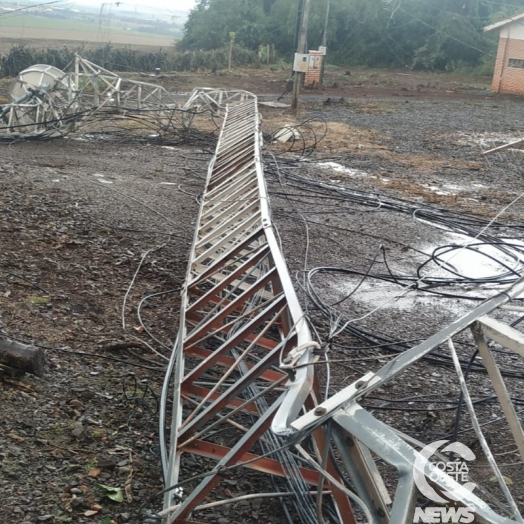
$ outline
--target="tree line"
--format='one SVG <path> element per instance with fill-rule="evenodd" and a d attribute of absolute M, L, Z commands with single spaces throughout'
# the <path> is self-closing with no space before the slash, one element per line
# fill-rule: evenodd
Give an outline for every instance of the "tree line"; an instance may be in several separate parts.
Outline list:
<path fill-rule="evenodd" d="M 448 70 L 460 67 L 477 67 L 483 64 L 490 65 L 496 53 L 497 35 L 483 33 L 484 26 L 524 12 L 524 0 L 510 0 L 509 4 L 501 0 L 311 0 L 308 37 L 308 49 L 316 49 L 322 43 L 328 2 L 330 6 L 326 37 L 328 49 L 328 62 L 376 67 L 393 67 L 404 66 L 416 69 Z M 302 0 L 197 0 L 197 4 L 191 12 L 185 25 L 183 39 L 178 43 L 179 49 L 216 49 L 227 45 L 231 33 L 235 33 L 235 42 L 248 49 L 256 50 L 259 45 L 273 44 L 281 56 L 291 56 L 296 47 L 297 14 Z"/>

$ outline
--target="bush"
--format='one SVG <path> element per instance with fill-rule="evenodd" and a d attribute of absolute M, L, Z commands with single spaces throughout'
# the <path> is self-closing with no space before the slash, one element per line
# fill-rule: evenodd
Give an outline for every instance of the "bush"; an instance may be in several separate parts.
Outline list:
<path fill-rule="evenodd" d="M 109 44 L 103 47 L 89 50 L 81 48 L 72 49 L 65 47 L 58 49 L 49 48 L 39 49 L 18 45 L 13 46 L 7 55 L 0 55 L 0 77 L 15 76 L 21 71 L 35 64 L 46 64 L 65 70 L 73 63 L 75 52 L 87 59 L 108 70 L 125 72 L 152 71 L 156 68 L 166 71 L 195 71 L 199 69 L 219 69 L 227 67 L 228 61 L 228 47 L 209 51 L 198 50 L 194 51 L 160 50 L 156 52 L 143 52 L 128 48 L 115 48 Z M 258 63 L 258 57 L 256 53 L 235 44 L 233 51 L 233 64 L 237 66 L 244 66 Z"/>
<path fill-rule="evenodd" d="M 61 49 L 53 49 L 49 48 L 43 49 L 34 49 L 21 45 L 17 45 L 12 47 L 8 55 L 0 56 L 0 77 L 15 76 L 21 71 L 34 64 L 45 64 L 54 66 L 60 69 L 65 69 L 72 61 L 74 57 L 74 51 L 65 48 Z"/>

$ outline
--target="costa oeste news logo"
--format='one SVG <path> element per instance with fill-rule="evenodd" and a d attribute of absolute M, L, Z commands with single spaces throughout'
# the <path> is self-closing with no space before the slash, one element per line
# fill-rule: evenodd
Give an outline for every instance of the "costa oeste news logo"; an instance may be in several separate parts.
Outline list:
<path fill-rule="evenodd" d="M 469 481 L 469 469 L 466 461 L 473 461 L 476 457 L 472 450 L 462 443 L 454 442 L 442 448 L 440 452 L 453 452 L 458 460 L 447 462 L 434 460 L 430 461 L 437 450 L 449 442 L 448 440 L 439 440 L 424 447 L 417 456 L 413 469 L 415 483 L 419 490 L 428 500 L 442 504 L 438 506 L 420 507 L 415 508 L 414 523 L 440 523 L 465 524 L 474 522 L 474 513 L 468 507 L 449 507 L 450 500 L 459 500 L 458 494 L 447 491 L 442 491 L 443 496 L 439 495 L 429 483 L 424 472 L 430 470 L 429 479 L 435 481 L 443 480 L 447 475 L 460 484 L 463 489 L 472 492 L 477 485 Z"/>

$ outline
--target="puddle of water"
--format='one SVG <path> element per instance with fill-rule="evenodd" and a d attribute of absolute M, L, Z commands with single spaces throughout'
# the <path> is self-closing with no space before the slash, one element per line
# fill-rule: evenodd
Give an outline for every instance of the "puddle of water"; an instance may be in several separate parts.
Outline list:
<path fill-rule="evenodd" d="M 366 172 L 359 170 L 349 168 L 335 162 L 319 162 L 315 163 L 318 167 L 326 169 L 331 169 L 338 172 L 345 174 L 352 177 L 369 177 L 376 178 L 373 176 Z"/>
<path fill-rule="evenodd" d="M 455 316 L 461 316 L 473 307 L 471 302 L 464 300 L 449 300 L 416 290 L 406 290 L 395 284 L 374 279 L 370 279 L 362 284 L 356 292 L 349 300 L 356 301 L 366 308 L 363 313 L 379 308 L 377 312 L 381 311 L 416 312 L 436 310 L 445 310 Z M 358 279 L 344 282 L 337 280 L 336 284 L 331 284 L 332 290 L 337 294 L 334 296 L 340 297 L 342 293 L 349 294 L 358 285 Z"/>
<path fill-rule="evenodd" d="M 487 132 L 489 133 L 459 133 L 456 135 L 458 139 L 457 142 L 462 145 L 477 145 L 484 149 L 488 149 L 523 139 L 523 136 L 507 133 Z"/>
<path fill-rule="evenodd" d="M 463 249 L 459 247 L 448 252 L 442 250 L 438 257 L 442 265 L 449 264 L 451 269 L 463 277 L 473 279 L 483 279 L 493 277 L 507 273 L 508 269 L 499 264 L 496 260 L 500 260 L 501 263 L 514 270 L 522 271 L 523 256 L 516 250 L 511 248 L 511 244 L 524 245 L 518 241 L 507 241 L 508 245 L 505 249 L 511 254 L 506 254 L 496 247 L 489 245 L 481 245 Z M 480 242 L 468 236 L 455 233 L 448 233 L 439 245 L 444 246 L 448 244 L 459 246 L 466 246 Z M 453 277 L 452 273 L 434 263 L 427 267 L 432 276 Z M 426 245 L 421 250 L 430 255 L 437 249 L 438 245 Z"/>
<path fill-rule="evenodd" d="M 510 239 L 506 240 L 506 253 L 491 245 L 472 246 L 468 250 L 460 247 L 478 243 L 473 237 L 449 232 L 444 234 L 442 240 L 437 244 L 426 244 L 419 249 L 429 255 L 441 246 L 454 245 L 458 247 L 450 251 L 443 249 L 439 257 L 441 265 L 431 262 L 426 266 L 423 275 L 453 279 L 462 277 L 474 280 L 497 277 L 508 272 L 508 267 L 522 273 L 524 269 L 524 255 L 515 250 L 521 247 L 524 251 L 524 241 Z M 459 317 L 472 309 L 473 303 L 467 300 L 441 298 L 421 291 L 404 291 L 402 287 L 392 283 L 370 278 L 364 282 L 349 300 L 360 302 L 368 311 L 378 308 L 388 311 L 417 311 L 438 309 L 449 312 Z M 473 283 L 466 289 L 461 289 L 458 294 L 466 296 L 483 296 L 487 298 L 493 295 L 499 287 L 492 284 Z M 357 285 L 360 279 L 355 278 L 341 279 L 330 284 L 334 295 L 341 298 L 341 294 L 349 294 Z M 456 275 L 442 267 L 447 264 Z M 498 260 L 506 266 L 499 265 Z M 443 287 L 442 292 L 448 292 Z"/>
<path fill-rule="evenodd" d="M 423 187 L 430 190 L 436 194 L 443 195 L 449 195 L 454 194 L 451 192 L 442 190 L 442 188 L 438 186 L 434 186 L 426 185 Z"/>
<path fill-rule="evenodd" d="M 443 195 L 455 195 L 461 191 L 465 191 L 468 189 L 466 186 L 462 186 L 454 184 L 443 184 L 442 186 L 428 185 L 424 185 L 424 187 L 430 190 L 436 194 Z M 473 184 L 471 185 L 480 188 L 482 188 L 486 186 L 479 184 Z"/>

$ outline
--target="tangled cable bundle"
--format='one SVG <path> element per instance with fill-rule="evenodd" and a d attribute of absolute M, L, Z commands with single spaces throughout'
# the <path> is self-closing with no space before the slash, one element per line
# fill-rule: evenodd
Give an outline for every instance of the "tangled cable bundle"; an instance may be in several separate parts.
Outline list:
<path fill-rule="evenodd" d="M 328 129 L 326 120 L 319 116 L 314 116 L 303 121 L 296 125 L 287 125 L 283 128 L 290 136 L 289 141 L 284 144 L 285 148 L 285 153 L 293 153 L 294 157 L 292 161 L 303 160 L 311 156 L 316 150 L 318 143 L 322 141 L 325 137 Z M 282 129 L 269 134 L 264 135 L 265 144 L 273 144 L 282 132 Z"/>
<path fill-rule="evenodd" d="M 307 242 L 304 270 L 297 273 L 296 283 L 304 292 L 306 299 L 327 322 L 324 339 L 313 329 L 319 341 L 324 343 L 325 357 L 317 363 L 326 366 L 326 397 L 330 389 L 330 363 L 357 362 L 362 351 L 369 351 L 378 357 L 377 352 L 399 354 L 419 343 L 420 339 L 401 340 L 383 333 L 361 327 L 361 319 L 346 318 L 339 307 L 356 293 L 366 281 L 380 281 L 399 288 L 398 298 L 410 291 L 422 292 L 446 299 L 458 299 L 478 302 L 487 299 L 480 291 L 483 287 L 491 291 L 506 287 L 521 277 L 524 269 L 524 242 L 520 241 L 524 232 L 524 225 L 519 223 L 506 223 L 499 221 L 500 215 L 520 199 L 522 194 L 491 220 L 428 204 L 417 203 L 401 198 L 376 194 L 323 181 L 301 173 L 301 167 L 315 165 L 304 158 L 312 156 L 321 138 L 314 136 L 309 145 L 294 127 L 293 136 L 300 136 L 301 142 L 293 140 L 287 152 L 296 152 L 298 156 L 266 153 L 266 174 L 280 185 L 272 194 L 285 199 L 291 208 L 290 212 L 283 211 L 283 216 L 300 217 L 305 226 Z M 308 267 L 307 254 L 309 247 L 309 226 L 332 228 L 346 234 L 346 229 L 330 223 L 315 221 L 309 215 L 319 213 L 318 209 L 309 211 L 313 201 L 326 202 L 325 214 L 347 214 L 349 210 L 345 205 L 377 211 L 391 211 L 405 215 L 446 232 L 465 236 L 464 245 L 458 242 L 437 246 L 430 254 L 415 250 L 423 258 L 411 275 L 399 274 L 393 271 L 382 246 L 365 270 L 342 267 Z M 463 398 L 460 394 L 457 400 L 446 401 L 433 396 L 393 399 L 370 396 L 366 398 L 366 408 L 379 411 L 422 412 L 455 411 L 455 419 L 451 433 L 443 436 L 456 440 L 459 434 L 471 431 L 472 427 L 460 428 Z M 328 302 L 315 283 L 316 278 L 322 276 L 351 278 L 351 290 L 336 302 Z M 453 260 L 457 255 L 470 253 L 483 258 L 492 270 L 492 274 L 480 276 L 461 271 Z M 473 372 L 487 373 L 484 365 L 477 357 L 473 344 L 462 341 L 465 356 L 460 359 L 460 364 L 467 377 Z M 453 368 L 453 360 L 449 354 L 435 350 L 423 358 L 430 364 Z M 512 363 L 511 367 L 507 364 L 499 369 L 504 377 L 523 379 L 524 367 Z M 474 400 L 475 405 L 491 403 L 497 399 L 492 395 L 481 396 Z M 375 272 L 374 267 L 380 254 L 385 271 Z M 482 424 L 488 425 L 500 422 L 505 417 L 495 417 Z M 517 405 L 522 405 L 524 400 L 516 395 L 510 399 Z M 496 353 L 509 355 L 505 349 L 490 348 Z M 346 337 L 362 343 L 352 347 Z M 515 326 L 524 320 L 522 315 L 511 324 Z M 332 357 L 335 352 L 346 357 L 341 359 Z M 381 309 L 381 305 L 370 313 Z"/>
<path fill-rule="evenodd" d="M 111 109 L 96 111 L 88 110 L 67 114 L 59 118 L 47 120 L 41 123 L 43 129 L 37 134 L 26 136 L 24 130 L 33 130 L 36 125 L 32 122 L 14 125 L 7 125 L 0 109 L 0 140 L 11 141 L 17 138 L 26 140 L 45 140 L 61 138 L 72 133 L 91 139 L 112 140 L 122 142 L 142 141 L 159 144 L 176 146 L 189 144 L 202 147 L 211 148 L 215 147 L 219 127 L 210 110 L 195 111 L 188 112 L 173 107 L 166 116 L 166 110 L 138 110 L 131 108 L 123 108 L 118 111 Z M 209 130 L 203 131 L 192 125 L 194 116 L 205 116 L 213 124 Z M 12 135 L 18 133 L 16 138 Z"/>

